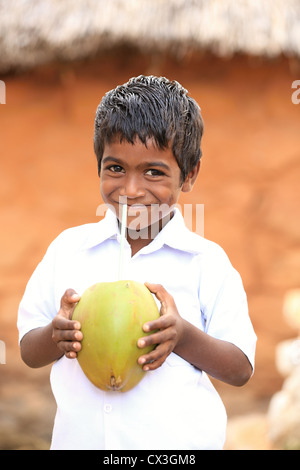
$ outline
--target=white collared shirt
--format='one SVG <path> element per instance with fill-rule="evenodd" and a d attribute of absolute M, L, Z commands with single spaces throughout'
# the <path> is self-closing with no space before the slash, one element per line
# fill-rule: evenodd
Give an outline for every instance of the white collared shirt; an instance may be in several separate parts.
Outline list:
<path fill-rule="evenodd" d="M 133 389 L 127 392 L 105 392 L 97 388 L 86 378 L 76 359 L 68 359 L 64 356 L 53 364 L 51 372 L 51 385 L 57 404 L 57 410 L 52 439 L 51 449 L 131 449 L 222 449 L 225 440 L 226 424 L 226 414 L 222 401 L 205 373 L 200 371 L 172 352 L 159 369 L 147 372 L 141 382 Z M 191 232 L 186 228 L 181 213 L 177 209 L 174 216 L 152 242 L 132 257 L 130 246 L 126 241 L 124 251 L 124 279 L 161 284 L 173 296 L 180 315 L 188 321 L 212 336 L 233 343 L 245 353 L 254 368 L 256 338 L 248 313 L 247 300 L 240 276 L 230 263 L 225 253 L 218 245 Z M 117 281 L 120 237 L 116 216 L 109 210 L 102 221 L 69 229 L 61 233 L 52 243 L 28 283 L 20 305 L 18 317 L 19 339 L 32 329 L 48 325 L 59 310 L 61 297 L 67 288 L 72 288 L 81 295 L 86 288 L 98 282 Z"/>

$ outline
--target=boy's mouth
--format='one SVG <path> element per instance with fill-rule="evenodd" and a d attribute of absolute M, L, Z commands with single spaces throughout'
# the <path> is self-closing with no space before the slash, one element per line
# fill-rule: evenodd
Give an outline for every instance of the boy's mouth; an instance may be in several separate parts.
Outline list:
<path fill-rule="evenodd" d="M 128 207 L 135 208 L 139 208 L 150 207 L 153 205 L 149 204 L 127 204 Z"/>
<path fill-rule="evenodd" d="M 156 205 L 158 204 L 154 204 L 148 203 L 150 204 L 136 203 L 128 203 L 128 201 L 116 201 L 115 204 L 117 204 L 121 206 L 127 205 L 128 208 L 142 209 L 147 207 L 151 207 Z"/>

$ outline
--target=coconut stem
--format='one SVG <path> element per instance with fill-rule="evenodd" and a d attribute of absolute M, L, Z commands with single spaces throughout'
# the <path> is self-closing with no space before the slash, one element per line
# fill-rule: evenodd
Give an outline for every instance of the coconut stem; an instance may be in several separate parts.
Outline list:
<path fill-rule="evenodd" d="M 123 276 L 123 267 L 124 251 L 125 235 L 126 231 L 127 213 L 127 204 L 124 204 L 122 208 L 121 232 L 120 246 L 119 261 L 118 280 L 121 280 Z"/>

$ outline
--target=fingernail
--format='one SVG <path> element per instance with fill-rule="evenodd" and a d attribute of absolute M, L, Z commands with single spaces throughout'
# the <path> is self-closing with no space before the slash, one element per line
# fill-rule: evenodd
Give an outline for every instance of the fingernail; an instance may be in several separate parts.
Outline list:
<path fill-rule="evenodd" d="M 142 348 L 143 347 L 145 346 L 145 341 L 143 340 L 139 340 L 138 342 L 138 346 Z"/>
<path fill-rule="evenodd" d="M 77 332 L 76 334 L 75 332 L 75 339 L 79 340 L 79 342 L 82 338 L 81 335 L 81 332 Z"/>

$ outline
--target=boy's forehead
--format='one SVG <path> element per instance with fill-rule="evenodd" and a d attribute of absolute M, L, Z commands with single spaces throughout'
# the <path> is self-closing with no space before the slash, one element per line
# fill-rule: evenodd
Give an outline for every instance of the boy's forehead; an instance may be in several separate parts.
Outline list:
<path fill-rule="evenodd" d="M 162 161 L 168 161 L 169 164 L 174 164 L 178 165 L 177 161 L 173 153 L 171 145 L 165 148 L 162 148 L 158 146 L 154 138 L 151 137 L 147 138 L 145 142 L 142 142 L 139 137 L 135 137 L 132 143 L 118 135 L 113 138 L 106 141 L 104 145 L 103 160 L 108 156 L 115 157 L 124 157 L 129 158 L 132 153 L 136 154 L 141 161 L 147 161 L 159 164 Z M 130 151 L 134 149 L 134 153 Z"/>
<path fill-rule="evenodd" d="M 154 136 L 147 136 L 146 133 L 144 138 L 139 137 L 139 135 L 137 131 L 136 133 L 132 135 L 133 136 L 129 138 L 125 135 L 121 133 L 116 133 L 106 137 L 104 141 L 104 145 L 109 144 L 107 145 L 114 144 L 121 144 L 142 145 L 146 147 L 146 148 L 151 147 L 156 147 L 157 149 L 166 148 L 170 148 L 171 146 L 171 142 L 170 142 L 164 147 L 160 146 L 157 142 Z"/>
<path fill-rule="evenodd" d="M 155 137 L 147 137 L 144 142 L 136 135 L 132 140 L 128 140 L 125 136 L 120 135 L 116 135 L 111 138 L 105 140 L 104 145 L 104 153 L 107 148 L 123 149 L 133 147 L 143 149 L 143 151 L 148 152 L 146 151 L 158 153 L 172 152 L 172 146 L 170 145 L 163 147 L 159 146 L 154 138 Z"/>

